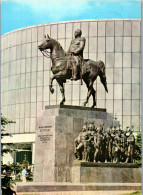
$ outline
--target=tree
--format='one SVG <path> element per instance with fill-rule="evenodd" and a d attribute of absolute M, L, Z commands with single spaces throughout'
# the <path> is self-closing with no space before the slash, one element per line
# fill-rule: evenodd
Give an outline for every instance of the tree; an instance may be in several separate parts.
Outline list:
<path fill-rule="evenodd" d="M 139 133 L 136 138 L 135 147 L 135 159 L 137 163 L 143 163 L 141 161 L 142 157 L 141 153 L 142 149 L 142 144 L 141 133 Z"/>
<path fill-rule="evenodd" d="M 1 169 L 2 173 L 1 184 L 2 191 L 2 195 L 11 195 L 16 194 L 15 191 L 14 192 L 11 188 L 14 186 L 11 183 L 11 177 L 6 174 L 4 175 L 3 173 L 5 169 L 6 172 L 9 168 L 10 170 L 10 167 L 6 165 L 4 165 L 4 167 L 3 165 Z M 1 114 L 1 140 L 6 136 L 11 136 L 11 134 L 4 132 L 6 131 L 5 129 L 6 125 L 13 123 L 16 123 L 13 121 L 11 121 L 6 118 Z M 1 143 L 1 155 L 4 156 L 4 154 L 14 151 L 12 149 L 8 148 L 4 148 L 4 146 L 9 146 L 13 144 L 10 143 Z"/>

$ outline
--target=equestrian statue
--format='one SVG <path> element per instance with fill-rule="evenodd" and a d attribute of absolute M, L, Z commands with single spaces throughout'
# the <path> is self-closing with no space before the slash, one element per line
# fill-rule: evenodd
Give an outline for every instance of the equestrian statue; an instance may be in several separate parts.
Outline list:
<path fill-rule="evenodd" d="M 85 45 L 86 39 L 83 37 L 81 37 L 82 33 L 81 29 L 77 29 L 74 34 L 75 37 L 71 42 L 68 52 L 65 52 L 59 42 L 54 39 L 49 37 L 49 35 L 44 35 L 44 40 L 38 47 L 42 54 L 47 57 L 49 52 L 50 53 L 50 57 L 52 61 L 52 65 L 51 70 L 53 74 L 50 78 L 50 92 L 54 94 L 53 81 L 55 78 L 58 83 L 62 96 L 62 100 L 60 104 L 61 105 L 63 105 L 66 100 L 65 97 L 64 83 L 66 83 L 66 80 L 69 79 L 76 81 L 77 80 L 81 80 L 81 84 L 82 84 L 82 80 L 84 81 L 88 89 L 88 91 L 86 99 L 84 103 L 83 102 L 83 106 L 86 106 L 91 95 L 92 95 L 93 99 L 93 103 L 92 107 L 96 107 L 96 101 L 95 96 L 96 92 L 93 86 L 94 82 L 97 78 L 99 75 L 100 79 L 100 80 L 104 87 L 107 93 L 108 91 L 105 72 L 105 67 L 104 62 L 100 61 L 95 61 L 88 59 L 83 59 L 83 52 Z M 50 49 L 50 52 L 47 51 L 47 49 Z"/>

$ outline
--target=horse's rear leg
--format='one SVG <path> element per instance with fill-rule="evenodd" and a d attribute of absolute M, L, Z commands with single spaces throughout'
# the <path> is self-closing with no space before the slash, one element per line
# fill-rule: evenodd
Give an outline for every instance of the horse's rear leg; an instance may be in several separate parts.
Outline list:
<path fill-rule="evenodd" d="M 96 92 L 93 87 L 93 83 L 91 80 L 88 84 L 88 81 L 85 81 L 86 85 L 88 89 L 87 97 L 85 103 L 84 101 L 83 106 L 87 106 L 85 105 L 87 104 L 89 99 L 92 94 L 93 97 L 93 103 L 92 107 L 95 107 L 96 106 L 96 102 L 95 97 Z"/>

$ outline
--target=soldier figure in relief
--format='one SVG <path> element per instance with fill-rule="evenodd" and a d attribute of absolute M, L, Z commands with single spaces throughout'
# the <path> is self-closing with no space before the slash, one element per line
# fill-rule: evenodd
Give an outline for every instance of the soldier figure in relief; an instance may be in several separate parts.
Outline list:
<path fill-rule="evenodd" d="M 71 80 L 78 80 L 78 72 L 79 68 L 81 73 L 82 67 L 83 62 L 84 63 L 83 55 L 83 51 L 85 46 L 86 39 L 83 37 L 81 37 L 82 33 L 83 32 L 79 29 L 77 29 L 74 34 L 75 38 L 75 39 L 72 40 L 68 51 L 67 54 L 73 55 L 72 56 L 73 60 L 72 61 L 72 66 L 73 64 L 72 71 L 72 76 Z M 81 75 L 80 73 L 80 77 L 81 77 Z"/>

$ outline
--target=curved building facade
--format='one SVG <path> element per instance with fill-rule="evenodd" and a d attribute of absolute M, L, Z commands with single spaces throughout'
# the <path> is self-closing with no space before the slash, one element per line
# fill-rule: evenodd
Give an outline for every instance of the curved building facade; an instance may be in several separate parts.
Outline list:
<path fill-rule="evenodd" d="M 106 68 L 106 72 L 109 94 L 105 93 L 104 87 L 102 85 L 99 78 L 95 82 L 94 86 L 97 91 L 96 95 L 98 108 L 106 108 L 109 114 L 117 117 L 123 127 L 134 125 L 134 131 L 140 131 L 141 117 L 141 95 L 140 91 L 141 79 L 140 73 L 141 33 L 140 29 L 141 21 L 134 19 L 129 20 L 90 20 L 72 21 L 46 24 L 38 25 L 20 29 L 10 32 L 2 36 L 1 41 L 2 45 L 1 50 L 1 54 L 2 58 L 1 63 L 1 86 L 2 114 L 6 117 L 16 122 L 15 124 L 11 124 L 7 129 L 13 136 L 13 142 L 17 143 L 19 139 L 21 144 L 27 143 L 31 144 L 31 151 L 34 144 L 36 125 L 36 118 L 41 115 L 42 111 L 46 105 L 55 105 L 60 103 L 62 97 L 56 81 L 54 81 L 55 94 L 51 94 L 49 91 L 49 79 L 51 74 L 51 62 L 50 58 L 45 58 L 39 50 L 37 46 L 43 39 L 45 33 L 58 41 L 66 52 L 74 35 L 74 32 L 77 28 L 82 30 L 82 36 L 86 38 L 86 43 L 84 51 L 84 59 L 100 60 L 104 61 Z M 66 105 L 81 105 L 86 97 L 87 89 L 85 85 L 80 85 L 80 81 L 68 81 L 65 85 Z M 90 98 L 88 106 L 92 106 L 92 98 Z"/>

